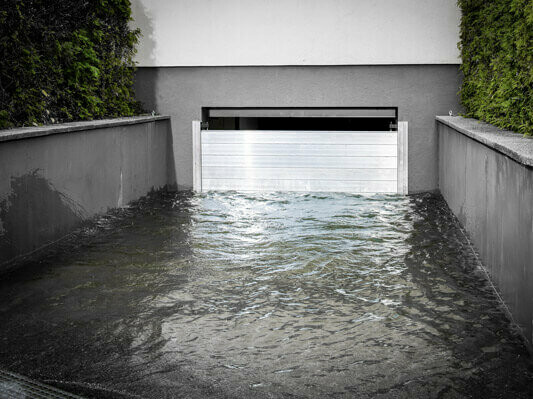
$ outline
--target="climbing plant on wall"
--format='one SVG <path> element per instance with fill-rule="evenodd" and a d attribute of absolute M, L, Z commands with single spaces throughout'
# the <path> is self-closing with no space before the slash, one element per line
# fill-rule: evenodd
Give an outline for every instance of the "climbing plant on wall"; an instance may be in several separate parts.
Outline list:
<path fill-rule="evenodd" d="M 133 115 L 140 112 L 139 103 L 133 98 L 133 56 L 140 31 L 129 28 L 131 13 L 129 0 L 1 0 L 0 5 L 0 128 L 55 123 L 68 121 Z"/>
<path fill-rule="evenodd" d="M 459 47 L 461 51 L 464 78 L 460 92 L 461 100 L 468 116 L 480 119 L 500 127 L 529 135 L 533 135 L 533 0 L 459 0 L 458 3 L 462 11 L 461 30 Z"/>

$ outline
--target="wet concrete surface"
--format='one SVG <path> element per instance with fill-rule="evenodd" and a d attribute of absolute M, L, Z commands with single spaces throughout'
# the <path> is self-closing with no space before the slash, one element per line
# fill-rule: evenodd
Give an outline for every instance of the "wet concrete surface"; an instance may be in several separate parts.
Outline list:
<path fill-rule="evenodd" d="M 531 398 L 533 394 L 533 363 L 520 337 L 515 333 L 448 207 L 440 196 L 362 196 L 338 194 L 261 194 L 209 193 L 201 195 L 158 193 L 127 208 L 109 213 L 37 259 L 0 278 L 0 366 L 75 393 L 97 398 L 318 398 Z"/>
<path fill-rule="evenodd" d="M 533 167 L 533 158 L 528 160 L 527 151 L 520 151 L 520 142 L 533 151 L 533 138 L 525 138 L 518 134 L 500 131 L 502 137 L 496 138 L 498 129 L 489 125 L 460 117 L 439 118 L 437 125 L 439 135 L 439 180 L 440 190 L 448 205 L 468 233 L 476 247 L 484 264 L 516 322 L 521 328 L 533 352 Z M 506 152 L 502 150 L 505 145 L 510 145 Z M 513 152 L 521 155 L 512 158 Z"/>
<path fill-rule="evenodd" d="M 40 127 L 10 129 L 0 132 L 0 273 L 5 271 L 22 258 L 60 239 L 82 225 L 84 221 L 106 213 L 109 209 L 120 207 L 168 184 L 174 184 L 167 172 L 172 163 L 168 157 L 170 141 L 170 119 L 163 117 L 133 117 L 108 120 L 78 122 Z"/>
<path fill-rule="evenodd" d="M 11 178 L 11 193 L 0 202 L 0 222 L 2 226 L 0 233 L 0 262 L 12 259 L 21 254 L 29 253 L 48 241 L 53 237 L 59 238 L 66 235 L 83 221 L 84 212 L 83 208 L 58 190 L 37 169 L 31 172 L 21 176 Z"/>

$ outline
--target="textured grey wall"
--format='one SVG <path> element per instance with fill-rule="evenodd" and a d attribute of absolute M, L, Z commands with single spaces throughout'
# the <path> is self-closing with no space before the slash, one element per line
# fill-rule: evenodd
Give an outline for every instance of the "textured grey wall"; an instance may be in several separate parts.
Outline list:
<path fill-rule="evenodd" d="M 438 123 L 439 141 L 439 184 L 441 192 L 450 207 L 467 231 L 480 254 L 483 263 L 516 321 L 522 328 L 529 343 L 533 344 L 533 175 L 533 170 L 443 124 Z"/>
<path fill-rule="evenodd" d="M 167 149 L 170 133 L 169 119 L 143 123 L 71 132 L 0 142 L 0 272 L 14 258 L 28 253 L 67 234 L 84 220 L 96 214 L 105 212 L 110 208 L 119 207 L 146 194 L 152 188 L 158 188 L 167 184 Z"/>
<path fill-rule="evenodd" d="M 459 110 L 457 93 L 461 78 L 458 65 L 391 65 L 385 66 L 220 67 L 197 67 L 139 68 L 136 77 L 136 93 L 147 109 L 171 116 L 172 123 L 175 169 L 178 187 L 182 189 L 192 188 L 192 154 L 191 121 L 201 119 L 201 107 L 398 107 L 400 120 L 409 121 L 409 189 L 411 193 L 437 189 L 437 139 L 434 116 L 453 110 L 456 114 Z"/>

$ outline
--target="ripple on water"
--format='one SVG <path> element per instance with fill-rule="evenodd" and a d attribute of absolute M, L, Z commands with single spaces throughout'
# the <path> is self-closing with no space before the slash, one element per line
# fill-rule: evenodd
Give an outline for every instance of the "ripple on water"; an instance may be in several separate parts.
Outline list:
<path fill-rule="evenodd" d="M 531 362 L 520 339 L 512 331 L 490 288 L 478 271 L 476 261 L 441 197 L 430 195 L 418 196 L 274 193 L 261 194 L 209 193 L 199 195 L 163 193 L 106 216 L 76 235 L 75 239 L 54 249 L 42 260 L 0 281 L 3 355 L 1 365 L 42 379 L 72 381 L 71 386 L 96 383 L 110 390 L 150 397 L 328 397 L 529 397 L 532 393 Z"/>

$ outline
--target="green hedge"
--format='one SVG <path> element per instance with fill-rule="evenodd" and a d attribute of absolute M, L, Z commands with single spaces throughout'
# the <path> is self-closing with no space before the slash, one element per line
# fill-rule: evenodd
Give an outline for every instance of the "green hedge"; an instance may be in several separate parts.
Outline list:
<path fill-rule="evenodd" d="M 458 4 L 462 11 L 460 48 L 463 62 L 462 67 L 464 79 L 460 92 L 461 100 L 468 116 L 483 120 L 500 127 L 529 135 L 533 133 L 533 0 L 459 0 Z"/>
<path fill-rule="evenodd" d="M 134 115 L 141 111 L 132 91 L 133 79 L 133 57 L 139 32 L 128 27 L 131 13 L 129 0 L 1 0 L 0 5 L 0 128 L 102 118 Z"/>

